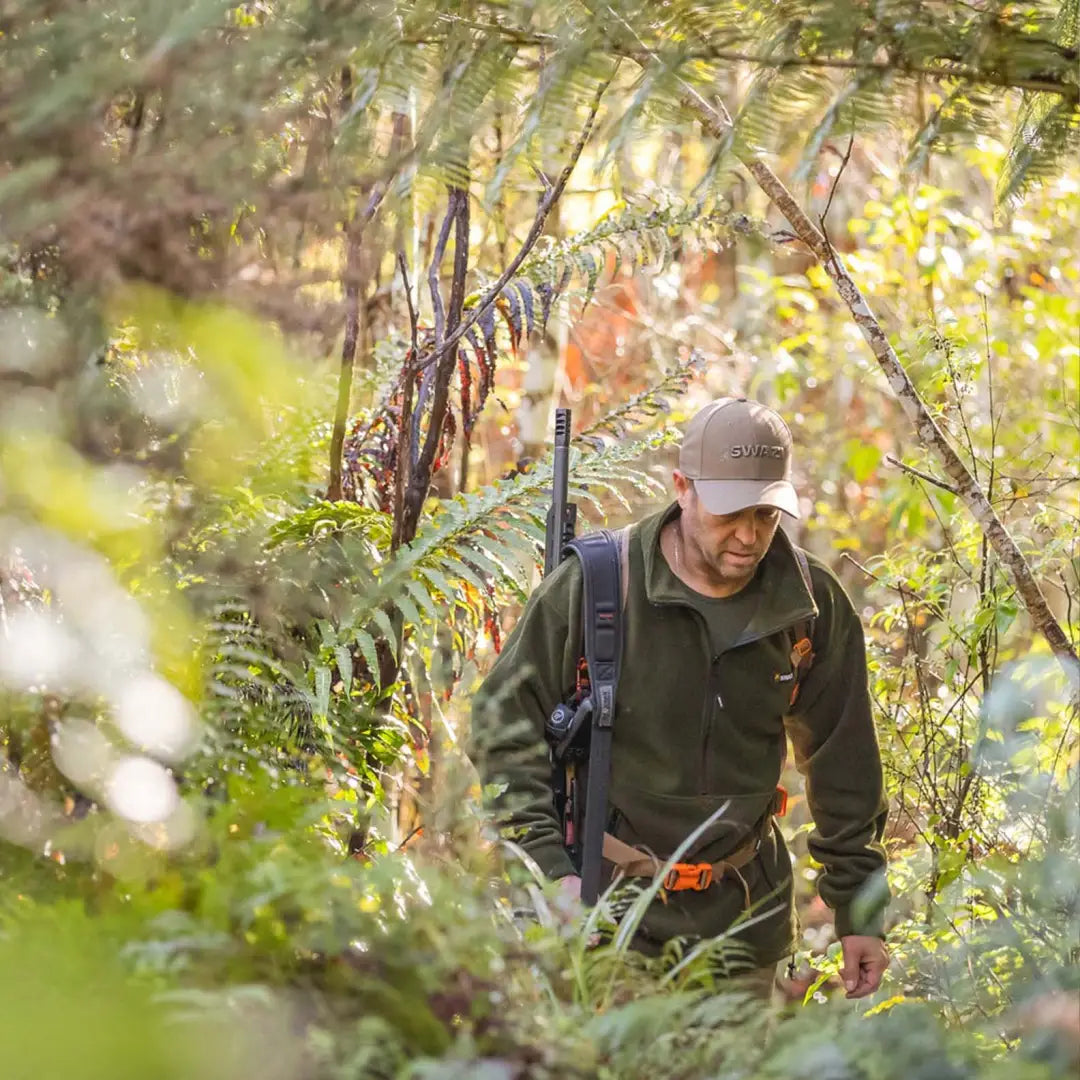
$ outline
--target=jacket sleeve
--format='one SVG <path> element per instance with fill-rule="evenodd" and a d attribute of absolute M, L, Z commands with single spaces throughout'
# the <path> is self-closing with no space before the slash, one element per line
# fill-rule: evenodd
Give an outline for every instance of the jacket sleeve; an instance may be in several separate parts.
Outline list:
<path fill-rule="evenodd" d="M 485 786 L 498 789 L 490 803 L 504 834 L 522 846 L 548 877 L 559 878 L 576 872 L 563 846 L 561 827 L 555 813 L 551 787 L 551 768 L 544 736 L 545 723 L 555 706 L 573 690 L 581 633 L 582 576 L 578 560 L 570 556 L 535 591 L 473 701 L 470 753 Z"/>
<path fill-rule="evenodd" d="M 885 855 L 881 842 L 887 815 L 879 749 L 870 706 L 864 636 L 858 616 L 838 580 L 826 569 L 814 564 L 813 575 L 819 614 L 814 634 L 815 661 L 807 675 L 794 708 L 786 722 L 795 752 L 795 764 L 803 776 L 814 828 L 809 837 L 810 854 L 825 867 L 818 883 L 819 895 L 833 911 L 837 937 L 856 934 L 883 936 L 884 910 L 889 896 L 884 879 Z"/>

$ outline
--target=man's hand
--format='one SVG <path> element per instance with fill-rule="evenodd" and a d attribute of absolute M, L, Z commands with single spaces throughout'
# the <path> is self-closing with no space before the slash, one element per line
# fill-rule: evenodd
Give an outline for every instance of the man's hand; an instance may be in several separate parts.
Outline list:
<path fill-rule="evenodd" d="M 558 879 L 557 883 L 558 891 L 555 901 L 555 905 L 559 915 L 564 921 L 571 921 L 581 914 L 582 908 L 580 899 L 581 891 L 581 880 L 579 876 L 569 875 Z"/>
<path fill-rule="evenodd" d="M 890 960 L 888 949 L 881 939 L 873 936 L 849 935 L 841 938 L 843 964 L 840 974 L 849 998 L 861 998 L 873 993 L 878 987 Z"/>
<path fill-rule="evenodd" d="M 576 901 L 580 901 L 581 889 L 581 877 L 574 875 L 569 875 L 563 877 L 558 880 L 558 885 L 563 895 Z"/>

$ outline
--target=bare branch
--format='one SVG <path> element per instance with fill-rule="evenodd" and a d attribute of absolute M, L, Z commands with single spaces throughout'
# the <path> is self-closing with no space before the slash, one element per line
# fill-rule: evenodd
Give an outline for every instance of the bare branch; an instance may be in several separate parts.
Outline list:
<path fill-rule="evenodd" d="M 457 189 L 452 188 L 448 198 L 447 211 L 441 226 L 427 275 L 434 319 L 434 339 L 437 352 L 445 337 L 445 312 L 440 285 L 441 267 L 457 210 Z M 412 421 L 412 432 L 410 440 L 411 469 L 415 473 L 419 463 L 421 438 L 420 427 L 427 400 L 431 393 L 436 371 L 426 363 L 422 366 L 428 368 L 422 381 Z"/>
<path fill-rule="evenodd" d="M 404 250 L 398 250 L 397 255 L 397 263 L 402 279 L 410 323 L 410 336 L 411 348 L 414 354 L 418 351 L 418 328 L 419 324 L 418 315 L 413 302 L 412 292 L 408 274 L 407 259 Z M 411 362 L 415 363 L 415 354 Z"/>
<path fill-rule="evenodd" d="M 434 393 L 426 438 L 414 475 L 419 478 L 430 472 L 436 455 L 449 398 L 449 384 L 453 374 L 457 351 L 456 347 L 444 349 L 439 363 L 425 375 L 425 384 L 429 375 L 434 374 Z M 451 287 L 448 327 L 451 332 L 460 324 L 462 306 L 464 299 L 468 260 L 469 214 L 469 198 L 466 189 L 454 189 L 451 193 L 448 215 L 453 214 L 455 230 L 454 272 Z M 410 495 L 415 494 L 414 485 L 410 485 Z M 439 335 L 437 330 L 436 335 L 437 345 Z"/>
<path fill-rule="evenodd" d="M 827 219 L 840 179 L 850 160 L 854 144 L 854 132 L 851 133 L 846 151 L 843 156 L 836 175 L 831 186 L 825 207 L 819 218 L 821 230 L 830 248 L 833 247 L 827 231 Z"/>
<path fill-rule="evenodd" d="M 445 335 L 445 313 L 441 295 L 440 284 L 441 266 L 449 239 L 450 232 L 456 218 L 457 206 L 457 189 L 451 189 L 447 207 L 447 212 L 442 223 L 427 275 L 428 285 L 434 316 L 434 326 L 436 347 L 441 346 Z"/>

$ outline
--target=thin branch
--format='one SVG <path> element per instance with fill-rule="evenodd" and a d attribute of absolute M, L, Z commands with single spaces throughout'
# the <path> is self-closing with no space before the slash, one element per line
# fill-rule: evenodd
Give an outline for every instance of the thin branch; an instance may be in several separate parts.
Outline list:
<path fill-rule="evenodd" d="M 463 187 L 460 191 L 455 222 L 455 248 L 447 326 L 447 330 L 452 333 L 460 325 L 466 291 L 468 264 L 470 221 L 470 204 L 468 189 Z"/>
<path fill-rule="evenodd" d="M 454 219 L 455 237 L 454 264 L 447 327 L 452 334 L 460 322 L 468 267 L 469 203 L 467 191 L 457 188 L 450 201 Z M 443 358 L 433 370 L 435 377 L 435 390 L 425 443 L 419 459 L 418 473 L 431 470 L 437 451 L 449 397 L 449 383 L 453 374 L 457 352 L 456 348 L 444 350 Z M 436 333 L 437 349 L 441 334 L 437 328 Z"/>
<path fill-rule="evenodd" d="M 956 496 L 960 496 L 960 491 L 954 486 L 942 480 L 916 468 L 908 465 L 891 455 L 886 453 L 883 460 L 888 464 L 898 468 L 909 474 L 929 483 Z"/>
<path fill-rule="evenodd" d="M 534 163 L 530 162 L 530 166 L 533 172 L 540 181 L 546 193 L 550 190 L 552 185 L 550 179 L 544 171 L 539 166 Z"/>
<path fill-rule="evenodd" d="M 445 312 L 442 300 L 440 286 L 441 265 L 443 261 L 451 230 L 456 219 L 457 211 L 457 188 L 452 188 L 448 200 L 447 211 L 441 226 L 437 241 L 428 270 L 427 280 L 434 314 L 434 326 L 436 347 L 441 347 L 445 334 Z"/>
<path fill-rule="evenodd" d="M 413 302 L 412 291 L 409 279 L 406 255 L 403 250 L 398 250 L 397 255 L 397 261 L 403 284 L 410 323 L 410 338 L 411 348 L 414 354 L 418 351 L 418 330 L 419 322 L 418 315 Z"/>
<path fill-rule="evenodd" d="M 452 187 L 448 201 L 448 211 L 429 276 L 433 299 L 438 292 L 436 268 L 442 259 L 451 222 L 454 228 L 455 251 L 449 310 L 446 317 L 445 328 L 449 332 L 440 349 L 439 340 L 444 331 L 437 326 L 435 355 L 441 358 L 433 368 L 427 361 L 423 385 L 432 389 L 432 399 L 425 440 L 414 467 L 403 499 L 400 541 L 408 544 L 415 534 L 423 502 L 430 484 L 449 401 L 449 390 L 457 355 L 457 347 L 468 265 L 469 221 L 470 202 L 467 189 Z M 423 401 L 418 401 L 415 422 L 419 421 Z"/>
<path fill-rule="evenodd" d="M 731 63 L 742 63 L 779 70 L 802 67 L 878 72 L 882 75 L 922 76 L 938 80 L 952 80 L 977 85 L 986 85 L 1059 95 L 1073 101 L 1080 99 L 1080 87 L 1073 83 L 1046 77 L 1014 77 L 1003 71 L 982 71 L 954 63 L 942 67 L 891 61 L 869 61 L 827 56 L 778 56 L 740 52 L 706 46 L 676 53 L 679 63 L 722 60 Z M 627 56 L 639 62 L 645 57 L 631 51 Z M 661 54 L 651 49 L 651 55 L 657 57 Z"/>
<path fill-rule="evenodd" d="M 886 580 L 859 561 L 847 551 L 843 551 L 840 558 L 849 562 L 858 570 L 870 579 L 895 592 L 905 601 L 909 599 L 916 601 L 943 621 L 947 621 L 946 615 L 936 603 L 905 584 Z"/>
<path fill-rule="evenodd" d="M 827 219 L 838 186 L 843 173 L 851 159 L 854 143 L 854 130 L 849 138 L 848 145 L 830 189 L 826 204 L 819 218 L 820 228 L 831 250 L 833 246 L 827 230 Z"/>
<path fill-rule="evenodd" d="M 458 189 L 452 188 L 448 197 L 447 212 L 443 220 L 429 267 L 427 278 L 434 316 L 434 338 L 437 352 L 445 338 L 445 311 L 442 299 L 440 285 L 441 266 L 457 212 Z M 433 368 L 425 372 L 412 421 L 413 427 L 410 442 L 411 466 L 414 474 L 419 465 L 420 451 L 420 427 L 424 411 L 437 371 Z"/>

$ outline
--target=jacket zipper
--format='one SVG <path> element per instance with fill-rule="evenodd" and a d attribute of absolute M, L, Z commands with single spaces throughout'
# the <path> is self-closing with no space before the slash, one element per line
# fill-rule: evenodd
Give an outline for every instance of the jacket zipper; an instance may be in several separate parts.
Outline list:
<path fill-rule="evenodd" d="M 708 794 L 709 786 L 708 782 L 709 774 L 709 752 L 710 736 L 713 728 L 712 719 L 715 698 L 716 703 L 723 709 L 723 703 L 720 693 L 716 670 L 720 659 L 720 655 L 712 655 L 710 661 L 709 671 L 706 683 L 706 694 L 703 713 L 702 762 L 699 794 L 704 795 Z"/>
<path fill-rule="evenodd" d="M 712 655 L 707 626 L 702 615 L 692 605 L 680 600 L 664 600 L 655 602 L 655 606 L 668 606 L 685 608 L 693 612 L 702 632 L 707 654 L 710 658 L 706 693 L 702 719 L 701 750 L 702 761 L 699 788 L 699 795 L 708 795 L 708 757 L 711 729 L 712 711 L 715 699 L 720 708 L 725 707 L 720 693 L 717 669 L 722 654 Z M 788 629 L 802 618 L 808 617 L 813 613 L 807 612 L 805 617 L 801 612 L 792 620 L 753 635 L 740 639 L 733 644 L 731 649 L 739 648 L 767 638 Z"/>

